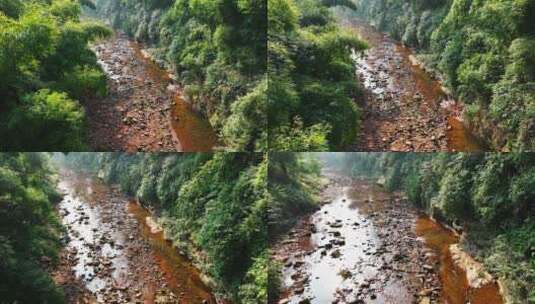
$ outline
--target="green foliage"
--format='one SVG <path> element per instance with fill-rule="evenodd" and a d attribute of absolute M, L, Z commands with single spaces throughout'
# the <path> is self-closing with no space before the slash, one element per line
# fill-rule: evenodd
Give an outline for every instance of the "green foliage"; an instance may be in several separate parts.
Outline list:
<path fill-rule="evenodd" d="M 430 37 L 433 32 L 440 24 L 447 13 L 452 0 L 421 1 L 377 0 L 378 1 L 362 0 L 357 0 L 355 14 L 361 18 L 366 19 L 380 30 L 391 33 L 394 38 L 403 42 L 404 44 L 424 50 L 430 48 Z"/>
<path fill-rule="evenodd" d="M 0 2 L 2 9 L 10 12 L 4 14 L 0 13 L 0 74 L 3 78 L 0 82 L 0 134 L 1 150 L 77 150 L 84 149 L 83 112 L 75 99 L 81 100 L 90 96 L 95 92 L 99 94 L 106 94 L 106 85 L 104 76 L 97 64 L 95 55 L 88 49 L 88 42 L 110 34 L 109 30 L 95 23 L 79 23 L 80 7 L 78 1 L 66 0 L 55 0 L 46 2 L 32 1 L 19 6 L 16 1 L 9 5 Z M 69 99 L 62 92 L 69 93 Z M 60 132 L 63 127 L 66 132 Z M 51 93 L 47 90 L 58 91 Z M 52 129 L 38 129 L 49 127 Z"/>
<path fill-rule="evenodd" d="M 84 134 L 84 111 L 78 103 L 72 100 L 64 93 L 52 92 L 47 89 L 43 89 L 35 93 L 28 94 L 23 97 L 21 106 L 11 112 L 7 124 L 8 130 L 17 130 L 16 135 L 10 142 L 11 147 L 36 151 L 46 150 L 50 146 L 54 147 L 59 150 L 66 150 L 70 151 L 78 149 L 83 146 Z"/>
<path fill-rule="evenodd" d="M 470 171 L 466 169 L 460 169 L 459 167 L 455 166 L 446 171 L 441 181 L 441 186 L 435 201 L 436 207 L 438 207 L 449 220 L 461 219 L 462 220 L 470 218 L 472 214 L 469 191 L 471 186 L 470 179 Z"/>
<path fill-rule="evenodd" d="M 59 237 L 61 229 L 53 204 L 60 200 L 60 196 L 55 190 L 55 185 L 51 177 L 51 172 L 48 166 L 47 159 L 43 154 L 33 153 L 1 153 L 0 158 L 0 218 L 0 275 L 0 298 L 7 303 L 34 303 L 36 299 L 48 303 L 64 303 L 63 295 L 55 286 L 47 271 L 47 267 L 51 267 L 44 262 L 48 257 L 53 263 L 57 262 L 57 254 L 60 247 Z"/>
<path fill-rule="evenodd" d="M 13 18 L 17 18 L 20 14 L 22 12 L 23 6 L 22 2 L 19 0 L 0 0 L 0 12 L 2 12 L 7 16 Z"/>
<path fill-rule="evenodd" d="M 260 151 L 267 147 L 267 131 L 264 124 L 260 124 L 257 122 L 267 121 L 267 79 L 258 84 L 256 88 L 246 95 L 237 99 L 231 106 L 231 113 L 226 122 L 223 129 L 224 138 L 228 138 L 228 146 L 231 150 L 238 151 Z"/>
<path fill-rule="evenodd" d="M 266 250 L 263 254 L 256 258 L 254 263 L 248 271 L 246 275 L 246 279 L 249 283 L 240 286 L 239 295 L 238 295 L 242 302 L 243 303 L 264 303 L 268 297 L 268 288 L 271 283 L 268 279 L 268 251 Z"/>
<path fill-rule="evenodd" d="M 261 154 L 247 153 L 226 153 L 158 154 L 92 153 L 94 154 L 68 155 L 68 162 L 75 164 L 84 163 L 108 183 L 119 183 L 124 191 L 135 196 L 143 205 L 150 206 L 164 215 L 164 225 L 167 233 L 177 245 L 194 255 L 199 251 L 203 254 L 199 258 L 204 271 L 217 282 L 217 289 L 233 298 L 236 303 L 265 303 L 267 295 L 267 158 Z"/>
<path fill-rule="evenodd" d="M 415 172 L 411 172 L 411 174 L 407 175 L 406 179 L 405 180 L 404 188 L 407 194 L 409 201 L 413 202 L 415 205 L 421 207 L 422 205 L 422 190 L 421 186 L 420 175 Z"/>
<path fill-rule="evenodd" d="M 277 151 L 292 151 L 296 152 L 319 151 L 328 151 L 329 147 L 327 139 L 330 130 L 328 126 L 323 124 L 319 124 L 313 125 L 304 129 L 302 120 L 297 116 L 292 124 L 287 126 L 282 126 L 272 135 L 270 149 Z"/>
<path fill-rule="evenodd" d="M 471 237 L 470 241 L 482 244 L 489 247 L 482 247 L 480 254 L 489 270 L 506 280 L 508 290 L 513 302 L 528 303 L 533 303 L 533 294 L 532 287 L 535 280 L 535 255 L 533 250 L 534 245 L 535 226 L 531 220 L 523 225 L 514 226 L 502 232 L 494 238 L 489 239 L 488 232 L 484 230 L 476 233 Z"/>
<path fill-rule="evenodd" d="M 314 0 L 300 1 L 295 4 L 291 1 L 270 0 L 268 7 L 269 22 L 268 31 L 269 38 L 268 49 L 268 77 L 270 85 L 268 96 L 269 146 L 277 150 L 308 151 L 323 151 L 329 149 L 341 149 L 355 142 L 359 127 L 360 111 L 354 100 L 359 94 L 353 63 L 351 56 L 353 50 L 360 51 L 367 46 L 350 34 L 339 29 L 324 4 L 352 6 L 350 1 L 321 1 Z"/>
<path fill-rule="evenodd" d="M 82 67 L 78 66 L 72 71 L 64 74 L 62 78 L 54 85 L 54 89 L 67 92 L 71 96 L 77 99 L 81 99 L 88 96 L 92 96 L 103 97 L 107 95 L 107 87 L 106 78 L 100 69 L 98 69 L 86 66 Z"/>
<path fill-rule="evenodd" d="M 282 278 L 281 280 L 282 274 L 281 272 L 283 265 L 279 262 L 272 259 L 269 262 L 267 271 L 269 284 L 268 287 L 268 303 L 271 303 L 277 300 L 277 296 L 280 294 L 282 287 Z"/>
<path fill-rule="evenodd" d="M 299 153 L 281 152 L 270 153 L 268 174 L 269 194 L 268 198 L 269 202 L 269 235 L 270 239 L 276 238 L 282 231 L 286 231 L 291 225 L 295 224 L 296 218 L 300 215 L 312 210 L 317 206 L 320 182 L 319 179 L 320 172 L 317 164 L 317 160 Z"/>

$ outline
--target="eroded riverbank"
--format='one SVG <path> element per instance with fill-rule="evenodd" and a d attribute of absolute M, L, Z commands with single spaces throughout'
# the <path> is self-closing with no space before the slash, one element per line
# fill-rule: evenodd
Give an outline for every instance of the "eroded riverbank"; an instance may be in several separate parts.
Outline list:
<path fill-rule="evenodd" d="M 129 151 L 211 151 L 217 142 L 217 137 L 209 122 L 198 114 L 184 101 L 178 85 L 170 78 L 168 73 L 157 65 L 141 51 L 141 46 L 134 42 L 130 41 L 126 35 L 118 33 L 113 37 L 95 46 L 94 49 L 100 64 L 108 76 L 108 84 L 109 92 L 108 96 L 102 99 L 92 99 L 87 102 L 87 111 L 90 147 L 95 150 Z"/>
<path fill-rule="evenodd" d="M 453 262 L 448 247 L 458 242 L 458 238 L 454 233 L 421 214 L 409 204 L 401 193 L 388 193 L 371 181 L 334 178 L 325 193 L 325 200 L 329 201 L 316 212 L 302 219 L 288 235 L 274 246 L 274 258 L 283 264 L 283 291 L 278 303 L 398 303 L 441 303 L 464 304 L 469 301 L 473 304 L 502 304 L 495 281 L 477 288 L 472 288 L 468 285 L 465 272 Z"/>
<path fill-rule="evenodd" d="M 364 89 L 364 100 L 361 105 L 364 112 L 363 125 L 360 139 L 355 148 L 360 151 L 466 151 L 480 151 L 485 149 L 462 123 L 462 116 L 460 106 L 444 92 L 439 81 L 432 79 L 430 75 L 417 65 L 411 50 L 364 23 L 356 20 L 344 20 L 341 24 L 369 43 L 370 48 L 362 54 L 355 54 L 355 59 L 359 80 Z"/>
<path fill-rule="evenodd" d="M 201 303 L 216 303 L 216 299 L 209 288 L 200 280 L 199 273 L 186 258 L 180 255 L 170 242 L 164 240 L 161 231 L 151 231 L 146 222 L 148 212 L 122 194 L 117 187 L 110 187 L 86 174 L 62 171 L 59 187 L 65 196 L 59 207 L 59 212 L 63 223 L 67 228 L 66 247 L 61 254 L 60 265 L 53 275 L 56 282 L 65 291 L 68 303 L 182 303 L 186 304 Z"/>

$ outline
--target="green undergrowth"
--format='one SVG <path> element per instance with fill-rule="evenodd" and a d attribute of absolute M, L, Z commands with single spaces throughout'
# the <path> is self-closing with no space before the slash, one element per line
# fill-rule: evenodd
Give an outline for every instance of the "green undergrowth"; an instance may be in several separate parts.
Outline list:
<path fill-rule="evenodd" d="M 320 167 L 316 160 L 305 154 L 285 152 L 270 153 L 268 174 L 269 202 L 269 232 L 270 240 L 274 240 L 282 233 L 286 231 L 297 222 L 300 216 L 305 214 L 317 208 L 319 204 L 319 196 L 322 183 L 320 175 Z"/>
<path fill-rule="evenodd" d="M 111 34 L 110 30 L 97 23 L 80 21 L 81 8 L 79 2 L 72 0 L 35 1 L 25 0 L 2 0 L 0 7 L 0 150 L 17 151 L 75 151 L 87 149 L 85 112 L 82 101 L 87 98 L 104 96 L 106 92 L 106 78 L 97 64 L 95 54 L 88 48 L 88 43 Z"/>
<path fill-rule="evenodd" d="M 268 113 L 269 143 L 270 149 L 277 151 L 324 151 L 344 149 L 355 142 L 360 128 L 361 111 L 356 102 L 361 94 L 357 84 L 354 63 L 351 56 L 353 50 L 360 51 L 366 48 L 365 44 L 350 33 L 338 28 L 328 6 L 349 5 L 351 1 L 325 1 L 309 0 L 303 1 L 281 0 L 268 0 L 268 77 L 269 81 L 268 96 Z"/>
<path fill-rule="evenodd" d="M 64 303 L 64 296 L 61 290 L 56 287 L 48 271 L 58 263 L 58 253 L 61 247 L 60 238 L 63 230 L 55 210 L 55 204 L 61 200 L 61 196 L 56 190 L 56 182 L 53 177 L 53 172 L 49 166 L 47 155 L 39 153 L 17 153 L 0 153 L 0 303 Z"/>

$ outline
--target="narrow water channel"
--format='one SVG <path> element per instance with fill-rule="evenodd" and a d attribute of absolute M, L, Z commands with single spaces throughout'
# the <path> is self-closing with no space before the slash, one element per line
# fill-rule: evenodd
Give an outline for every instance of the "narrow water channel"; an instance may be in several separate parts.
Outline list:
<path fill-rule="evenodd" d="M 204 284 L 201 279 L 199 270 L 195 268 L 187 258 L 179 253 L 177 249 L 172 245 L 171 241 L 165 239 L 163 230 L 155 231 L 147 223 L 147 218 L 151 218 L 150 213 L 135 201 L 130 201 L 127 206 L 128 211 L 140 224 L 141 235 L 150 245 L 156 261 L 166 280 L 167 285 L 178 295 L 183 295 L 181 303 L 202 303 L 203 300 L 210 299 L 212 303 L 216 302 L 210 291 Z M 192 290 L 196 292 L 185 292 Z"/>
<path fill-rule="evenodd" d="M 327 191 L 335 194 L 318 211 L 302 219 L 290 233 L 274 247 L 274 258 L 282 264 L 283 291 L 277 303 L 374 303 L 407 304 L 411 303 L 484 304 L 502 304 L 497 284 L 492 283 L 473 290 L 468 286 L 466 274 L 453 262 L 448 247 L 460 241 L 455 234 L 412 208 L 402 193 L 388 193 L 380 186 L 371 181 L 357 180 L 346 184 L 331 185 Z"/>
<path fill-rule="evenodd" d="M 117 188 L 108 186 L 88 174 L 65 170 L 61 172 L 60 190 L 66 195 L 58 207 L 62 222 L 67 228 L 68 235 L 63 264 L 67 264 L 69 269 L 65 269 L 66 277 L 72 271 L 76 280 L 82 281 L 82 287 L 88 290 L 99 303 L 182 303 L 186 304 L 201 303 L 216 303 L 216 299 L 209 288 L 201 281 L 199 271 L 169 242 L 164 240 L 162 231 L 152 231 L 147 225 L 147 217 L 151 215 L 138 204 L 134 203 Z"/>

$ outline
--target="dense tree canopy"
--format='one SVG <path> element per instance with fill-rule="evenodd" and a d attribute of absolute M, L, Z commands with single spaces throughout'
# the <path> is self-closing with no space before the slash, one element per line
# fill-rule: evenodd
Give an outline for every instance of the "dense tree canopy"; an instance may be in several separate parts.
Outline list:
<path fill-rule="evenodd" d="M 55 286 L 47 271 L 57 260 L 57 254 L 60 247 L 59 239 L 61 227 L 53 205 L 62 199 L 55 189 L 55 183 L 52 178 L 46 155 L 35 153 L 1 153 L 0 158 L 0 296 L 2 302 L 9 303 L 35 303 L 38 298 L 40 302 L 53 303 L 63 303 L 63 295 Z"/>
<path fill-rule="evenodd" d="M 39 1 L 15 1 L 8 0 L 0 2 L 0 150 L 48 151 L 53 150 L 79 150 L 85 148 L 85 117 L 80 100 L 93 94 L 104 95 L 106 91 L 106 83 L 104 75 L 97 66 L 95 56 L 88 48 L 88 42 L 110 34 L 109 30 L 95 23 L 79 21 L 80 5 L 77 1 L 69 0 Z"/>
<path fill-rule="evenodd" d="M 300 153 L 278 152 L 270 154 L 269 161 L 268 179 L 269 189 L 269 223 L 270 239 L 276 238 L 281 231 L 285 231 L 288 227 L 295 223 L 297 216 L 303 214 L 315 208 L 318 202 L 318 196 L 320 183 L 319 179 L 320 169 L 319 165 L 315 160 Z"/>
<path fill-rule="evenodd" d="M 355 142 L 359 127 L 360 111 L 354 100 L 359 94 L 355 73 L 355 69 L 351 54 L 353 50 L 359 51 L 365 48 L 365 44 L 337 27 L 326 5 L 338 5 L 352 3 L 348 1 L 326 1 L 320 2 L 316 0 L 297 1 L 285 0 L 268 0 L 268 76 L 269 80 L 268 97 L 269 144 L 271 149 L 279 151 L 320 151 L 342 149 Z"/>

